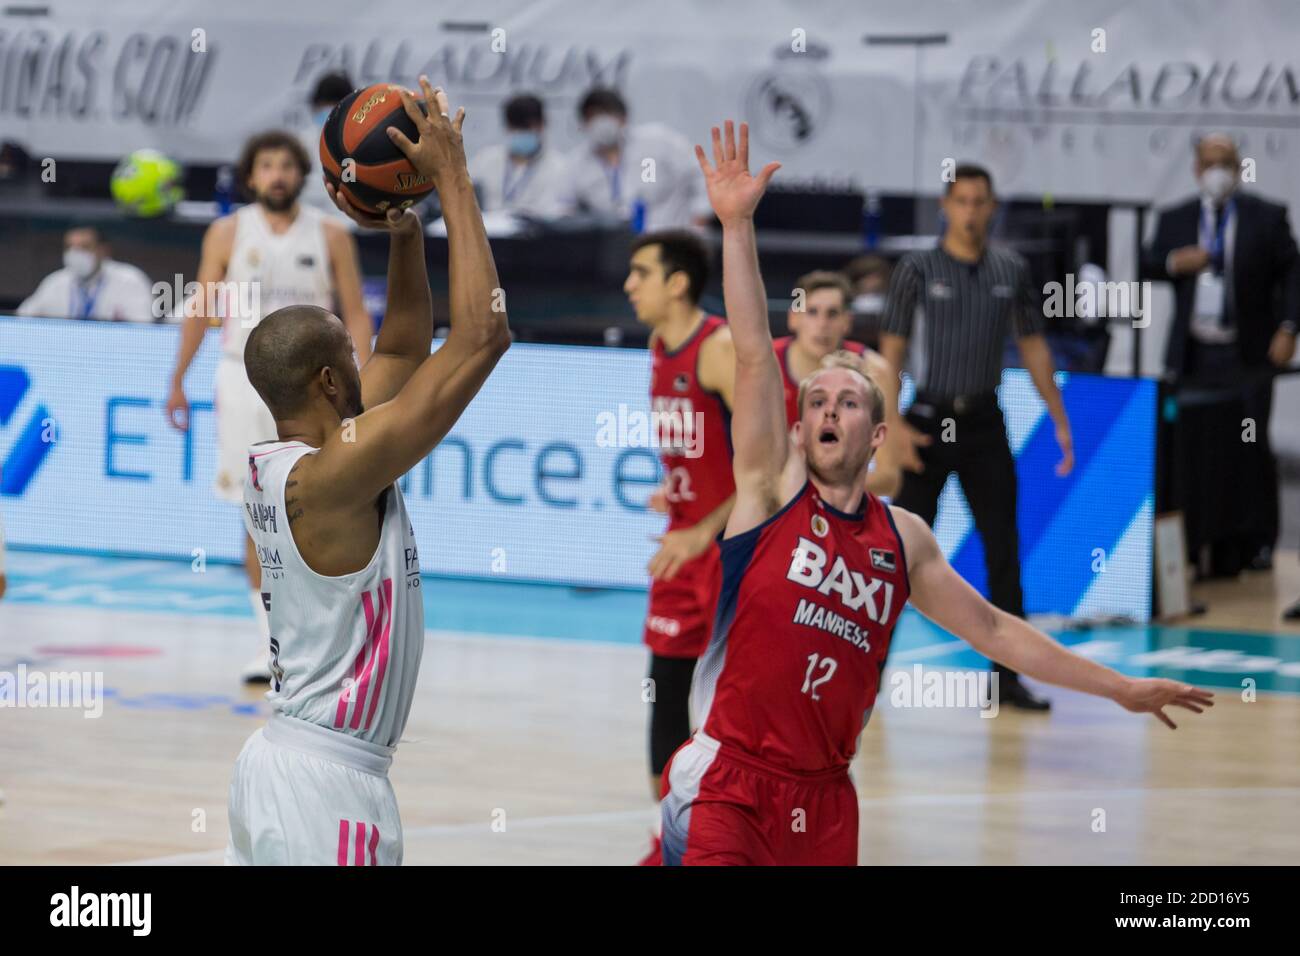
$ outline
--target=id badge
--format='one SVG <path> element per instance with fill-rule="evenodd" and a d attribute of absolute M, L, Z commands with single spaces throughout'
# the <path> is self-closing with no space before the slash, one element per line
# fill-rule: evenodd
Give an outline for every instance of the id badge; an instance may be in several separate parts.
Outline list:
<path fill-rule="evenodd" d="M 1217 327 L 1223 314 L 1225 293 L 1223 277 L 1207 269 L 1198 274 L 1196 282 L 1193 312 L 1198 324 L 1211 324 Z"/>

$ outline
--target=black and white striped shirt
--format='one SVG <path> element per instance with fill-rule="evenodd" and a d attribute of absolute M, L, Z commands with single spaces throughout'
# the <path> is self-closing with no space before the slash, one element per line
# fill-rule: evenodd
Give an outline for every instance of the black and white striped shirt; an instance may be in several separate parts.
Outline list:
<path fill-rule="evenodd" d="M 919 312 L 922 322 L 923 356 L 915 372 L 917 390 L 943 398 L 992 392 L 1000 382 L 1006 338 L 1010 331 L 1019 337 L 1043 332 L 1044 324 L 1039 294 L 1032 284 L 1028 265 L 1022 256 L 1012 250 L 987 247 L 979 261 L 971 263 L 955 259 L 940 246 L 931 250 L 906 253 L 893 271 L 882 331 L 911 339 L 914 334 L 914 318 Z"/>

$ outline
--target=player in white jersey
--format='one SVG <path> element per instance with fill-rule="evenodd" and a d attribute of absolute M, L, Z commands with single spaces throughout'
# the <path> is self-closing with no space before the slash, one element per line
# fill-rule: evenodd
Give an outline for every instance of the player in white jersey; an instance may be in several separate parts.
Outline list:
<path fill-rule="evenodd" d="M 371 324 L 363 305 L 356 244 L 346 225 L 298 202 L 311 163 L 299 140 L 286 132 L 272 131 L 253 136 L 245 145 L 238 166 L 239 180 L 256 201 L 214 221 L 205 234 L 197 280 L 201 293 L 188 301 L 167 408 L 168 419 L 182 431 L 190 427 L 190 406 L 183 387 L 184 376 L 201 345 L 209 320 L 222 324 L 222 353 L 216 376 L 216 412 L 219 449 L 215 491 L 220 500 L 241 503 L 248 444 L 275 438 L 274 420 L 249 382 L 243 363 L 244 346 L 252 329 L 262 317 L 286 306 L 311 304 L 329 310 L 336 301 L 361 362 L 369 355 Z M 260 571 L 250 538 L 246 541 L 245 566 L 250 582 L 250 599 L 260 630 L 259 652 L 244 672 L 245 681 L 269 681 L 267 621 L 260 597 Z"/>
<path fill-rule="evenodd" d="M 269 315 L 252 332 L 244 352 L 249 378 L 275 417 L 277 440 L 251 446 L 246 455 L 245 523 L 257 546 L 271 625 L 274 673 L 271 720 L 248 740 L 237 762 L 230 790 L 230 835 L 227 863 L 372 865 L 401 863 L 401 827 L 387 769 L 410 710 L 424 640 L 417 547 L 397 480 L 430 453 L 474 397 L 510 342 L 504 311 L 496 311 L 498 279 L 464 157 L 461 134 L 464 112 L 449 120 L 446 96 L 421 77 L 427 117 L 405 90 L 402 102 L 420 134 L 415 145 L 391 128 L 392 139 L 439 192 L 449 240 L 450 332 L 431 357 L 433 321 L 421 226 L 415 213 L 390 211 L 386 219 L 369 219 L 335 196 L 338 206 L 359 222 L 391 231 L 387 313 L 371 357 L 358 373 L 346 330 L 336 317 L 316 306 L 292 306 Z"/>

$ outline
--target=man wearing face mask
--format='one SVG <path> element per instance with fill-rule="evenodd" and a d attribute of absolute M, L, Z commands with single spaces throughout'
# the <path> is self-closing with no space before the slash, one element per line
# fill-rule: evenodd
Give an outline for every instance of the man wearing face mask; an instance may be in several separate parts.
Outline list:
<path fill-rule="evenodd" d="M 143 322 L 153 322 L 151 283 L 146 274 L 134 266 L 109 259 L 107 247 L 94 226 L 74 226 L 66 232 L 64 238 L 63 267 L 46 277 L 31 296 L 20 304 L 16 313 L 21 316 Z"/>
<path fill-rule="evenodd" d="M 564 212 L 561 200 L 563 190 L 564 164 L 562 158 L 546 147 L 544 105 L 538 97 L 521 93 L 507 100 L 502 110 L 507 137 L 504 143 L 487 147 L 477 154 L 471 166 L 483 213 L 503 210 L 536 219 L 558 219 Z"/>
<path fill-rule="evenodd" d="M 1173 283 L 1175 296 L 1175 315 L 1166 350 L 1166 371 L 1173 381 L 1194 388 L 1240 388 L 1244 415 L 1255 422 L 1257 441 L 1237 444 L 1248 485 L 1234 489 L 1245 511 L 1239 516 L 1246 529 L 1215 561 L 1224 573 L 1245 569 L 1269 570 L 1278 530 L 1278 470 L 1267 440 L 1275 370 L 1287 366 L 1295 352 L 1300 306 L 1300 258 L 1285 207 L 1238 189 L 1241 156 L 1228 135 L 1210 134 L 1197 141 L 1194 166 L 1201 193 L 1160 213 L 1152 243 L 1143 251 L 1142 278 Z"/>
<path fill-rule="evenodd" d="M 578 107 L 585 142 L 571 153 L 567 164 L 567 181 L 564 202 L 567 211 L 631 223 L 645 233 L 703 224 L 709 217 L 706 200 L 700 190 L 690 143 L 677 132 L 659 123 L 628 125 L 628 109 L 620 94 L 611 89 L 597 88 L 587 93 Z M 640 222 L 635 222 L 637 210 L 644 210 Z"/>
<path fill-rule="evenodd" d="M 343 70 L 323 74 L 314 86 L 309 102 L 312 124 L 302 132 L 301 139 L 312 167 L 306 179 L 300 199 L 302 203 L 336 216 L 342 215 L 326 192 L 319 157 L 319 140 L 325 122 L 334 106 L 345 98 L 354 88 L 349 76 Z"/>

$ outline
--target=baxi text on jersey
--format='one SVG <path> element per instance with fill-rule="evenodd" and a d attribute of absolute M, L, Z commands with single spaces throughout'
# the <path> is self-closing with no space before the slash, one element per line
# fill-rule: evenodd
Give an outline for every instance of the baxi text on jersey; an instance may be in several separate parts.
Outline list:
<path fill-rule="evenodd" d="M 787 573 L 788 580 L 826 595 L 837 594 L 841 604 L 850 611 L 864 611 L 871 622 L 888 625 L 893 607 L 894 585 L 890 582 L 868 576 L 859 571 L 850 569 L 842 555 L 837 555 L 828 572 L 827 567 L 829 560 L 827 553 L 813 541 L 800 536 L 797 547 L 792 553 L 792 560 Z"/>

